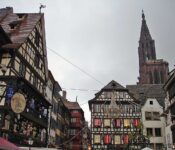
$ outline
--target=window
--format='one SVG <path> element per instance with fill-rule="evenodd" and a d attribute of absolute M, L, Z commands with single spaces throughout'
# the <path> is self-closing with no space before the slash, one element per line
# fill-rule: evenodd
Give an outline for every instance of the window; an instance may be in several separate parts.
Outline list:
<path fill-rule="evenodd" d="M 76 135 L 76 129 L 71 129 L 70 131 L 70 135 Z"/>
<path fill-rule="evenodd" d="M 109 135 L 105 135 L 104 138 L 104 144 L 110 144 L 111 142 L 111 136 Z"/>
<path fill-rule="evenodd" d="M 153 79 L 152 72 L 149 72 L 150 82 L 150 84 L 153 84 Z"/>
<path fill-rule="evenodd" d="M 94 144 L 100 144 L 100 135 L 94 135 Z"/>
<path fill-rule="evenodd" d="M 114 144 L 121 144 L 121 139 L 120 135 L 115 135 L 114 138 Z"/>
<path fill-rule="evenodd" d="M 79 111 L 77 110 L 73 110 L 72 113 L 79 113 Z"/>
<path fill-rule="evenodd" d="M 148 120 L 160 120 L 160 113 L 158 112 L 145 112 L 145 119 Z"/>
<path fill-rule="evenodd" d="M 71 123 L 80 123 L 80 118 L 71 118 Z"/>
<path fill-rule="evenodd" d="M 94 112 L 100 112 L 100 108 L 101 110 L 100 105 L 96 104 L 95 104 L 94 107 Z"/>
<path fill-rule="evenodd" d="M 34 64 L 36 67 L 39 67 L 40 57 L 39 59 L 39 54 L 36 53 L 35 57 Z"/>
<path fill-rule="evenodd" d="M 151 115 L 152 116 L 151 112 L 145 112 L 145 119 L 147 120 L 151 120 L 152 119 Z"/>
<path fill-rule="evenodd" d="M 128 128 L 129 126 L 130 128 L 130 120 L 128 119 L 124 119 L 124 127 Z"/>
<path fill-rule="evenodd" d="M 128 135 L 124 135 L 124 143 L 127 144 L 128 144 L 128 139 L 129 139 Z"/>
<path fill-rule="evenodd" d="M 71 118 L 71 123 L 75 123 L 76 122 L 76 118 Z"/>
<path fill-rule="evenodd" d="M 160 116 L 159 112 L 153 112 L 153 120 L 160 120 Z"/>
<path fill-rule="evenodd" d="M 22 62 L 20 62 L 19 71 L 19 75 L 23 77 L 25 76 L 26 67 L 25 66 Z"/>
<path fill-rule="evenodd" d="M 133 122 L 134 127 L 138 127 L 139 123 L 139 119 L 134 119 Z"/>
<path fill-rule="evenodd" d="M 161 82 L 163 85 L 164 81 L 164 76 L 163 71 L 160 71 L 160 76 Z"/>
<path fill-rule="evenodd" d="M 104 127 L 110 127 L 110 119 L 104 119 Z"/>
<path fill-rule="evenodd" d="M 150 128 L 145 129 L 147 130 L 147 136 L 153 136 L 153 130 L 154 129 Z"/>
<path fill-rule="evenodd" d="M 153 101 L 150 101 L 150 105 L 153 105 Z"/>
<path fill-rule="evenodd" d="M 6 115 L 5 118 L 5 120 L 4 123 L 5 121 L 4 125 L 4 129 L 9 130 L 10 126 L 10 119 L 11 119 L 10 115 Z"/>
<path fill-rule="evenodd" d="M 161 135 L 161 128 L 155 128 L 155 135 L 156 137 L 160 137 Z"/>
<path fill-rule="evenodd" d="M 121 127 L 121 120 L 120 119 L 116 119 L 115 122 L 115 127 L 118 127 L 116 128 Z"/>
<path fill-rule="evenodd" d="M 97 127 L 101 127 L 101 120 L 99 119 L 94 119 L 94 126 Z"/>
<path fill-rule="evenodd" d="M 36 30 L 35 33 L 35 43 L 37 47 L 39 47 L 39 43 L 40 37 L 39 33 L 37 29 L 34 30 Z"/>

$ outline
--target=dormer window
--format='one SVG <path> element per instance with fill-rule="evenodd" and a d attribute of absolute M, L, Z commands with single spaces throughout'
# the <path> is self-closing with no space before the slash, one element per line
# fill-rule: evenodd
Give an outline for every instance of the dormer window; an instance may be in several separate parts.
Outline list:
<path fill-rule="evenodd" d="M 16 28 L 20 25 L 20 21 L 14 21 L 9 24 L 11 30 L 15 29 Z"/>
<path fill-rule="evenodd" d="M 150 105 L 153 105 L 153 101 L 150 101 Z"/>
<path fill-rule="evenodd" d="M 25 18 L 26 14 L 18 14 L 16 15 L 20 18 L 17 18 L 20 20 Z"/>

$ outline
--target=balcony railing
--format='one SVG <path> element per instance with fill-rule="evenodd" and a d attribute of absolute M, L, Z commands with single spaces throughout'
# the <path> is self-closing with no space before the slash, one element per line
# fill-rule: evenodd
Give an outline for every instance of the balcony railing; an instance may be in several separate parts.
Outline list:
<path fill-rule="evenodd" d="M 42 125 L 43 127 L 47 127 L 47 121 L 48 123 L 47 117 L 48 116 L 46 116 L 42 113 L 30 108 L 26 108 L 26 109 L 22 114 L 23 116 L 37 123 L 38 124 Z"/>

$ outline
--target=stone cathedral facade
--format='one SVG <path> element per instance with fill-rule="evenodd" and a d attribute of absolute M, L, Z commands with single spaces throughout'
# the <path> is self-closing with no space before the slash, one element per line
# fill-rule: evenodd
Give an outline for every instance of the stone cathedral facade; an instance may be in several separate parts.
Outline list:
<path fill-rule="evenodd" d="M 147 25 L 146 22 L 144 13 L 142 11 L 142 22 L 140 35 L 138 51 L 139 59 L 139 75 L 138 80 L 139 78 L 139 84 L 164 84 L 168 77 L 168 70 L 169 72 L 168 66 L 168 62 L 167 62 L 162 59 L 157 59 L 156 54 L 155 46 L 155 42 L 152 38 Z"/>

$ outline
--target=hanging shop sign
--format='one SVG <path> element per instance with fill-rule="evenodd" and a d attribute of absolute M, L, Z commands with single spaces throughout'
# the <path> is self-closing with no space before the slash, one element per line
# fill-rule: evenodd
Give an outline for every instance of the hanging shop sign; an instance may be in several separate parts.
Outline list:
<path fill-rule="evenodd" d="M 15 93 L 12 98 L 11 101 L 11 107 L 13 111 L 14 112 L 18 114 L 23 112 L 26 106 L 26 101 L 24 95 L 23 95 L 20 93 Z"/>
<path fill-rule="evenodd" d="M 11 99 L 11 98 L 13 95 L 13 87 L 12 86 L 8 86 L 6 92 L 7 90 L 6 95 L 7 99 Z"/>

